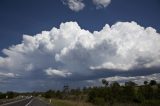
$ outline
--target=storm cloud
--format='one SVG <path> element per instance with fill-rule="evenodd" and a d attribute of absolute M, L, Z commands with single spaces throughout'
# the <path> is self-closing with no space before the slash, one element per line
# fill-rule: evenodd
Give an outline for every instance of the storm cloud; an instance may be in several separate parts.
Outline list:
<path fill-rule="evenodd" d="M 159 72 L 160 60 L 160 34 L 156 32 L 155 28 L 149 27 L 145 28 L 139 25 L 135 22 L 118 22 L 111 26 L 107 24 L 104 26 L 102 30 L 98 31 L 91 32 L 80 27 L 77 22 L 67 22 L 61 24 L 59 28 L 54 27 L 49 31 L 42 31 L 42 33 L 33 36 L 29 35 L 23 35 L 23 41 L 19 44 L 13 45 L 7 49 L 3 49 L 4 57 L 0 56 L 0 76 L 12 77 L 19 77 L 25 80 L 31 79 L 35 81 L 47 82 L 49 79 L 58 80 L 63 82 L 64 80 L 85 81 L 107 77 L 121 76 L 125 76 L 129 75 L 133 77 L 140 75 L 144 77 L 146 73 L 150 74 L 154 74 Z"/>

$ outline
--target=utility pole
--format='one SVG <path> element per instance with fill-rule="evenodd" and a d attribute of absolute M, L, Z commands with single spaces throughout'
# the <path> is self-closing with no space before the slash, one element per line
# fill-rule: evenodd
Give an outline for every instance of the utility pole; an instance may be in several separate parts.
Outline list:
<path fill-rule="evenodd" d="M 68 85 L 64 85 L 63 89 L 64 97 L 65 99 L 68 95 L 69 91 L 69 86 Z"/>

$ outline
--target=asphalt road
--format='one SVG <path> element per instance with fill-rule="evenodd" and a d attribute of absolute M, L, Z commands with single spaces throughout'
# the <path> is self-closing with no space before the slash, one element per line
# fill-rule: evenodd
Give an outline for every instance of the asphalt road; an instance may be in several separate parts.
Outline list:
<path fill-rule="evenodd" d="M 16 101 L 9 103 L 7 103 L 0 106 L 52 106 L 43 101 L 38 98 L 32 97 L 30 98 L 25 99 L 17 101 Z"/>

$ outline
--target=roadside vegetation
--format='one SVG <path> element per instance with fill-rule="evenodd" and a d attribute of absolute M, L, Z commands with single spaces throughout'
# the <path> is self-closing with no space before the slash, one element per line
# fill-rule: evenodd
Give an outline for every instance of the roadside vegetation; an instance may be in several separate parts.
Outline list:
<path fill-rule="evenodd" d="M 143 85 L 138 85 L 135 83 L 131 81 L 127 82 L 123 85 L 121 85 L 117 82 L 113 82 L 111 83 L 103 79 L 102 82 L 103 86 L 96 87 L 85 87 L 82 89 L 79 88 L 75 89 L 70 89 L 68 85 L 64 86 L 64 89 L 61 91 L 49 90 L 45 92 L 36 92 L 20 93 L 12 92 L 0 93 L 0 103 L 7 100 L 11 100 L 15 98 L 25 97 L 30 96 L 32 96 L 30 95 L 43 98 L 49 103 L 54 105 L 52 106 L 159 106 L 160 102 L 160 84 L 158 83 L 154 80 L 149 81 L 149 82 L 146 81 L 145 80 Z"/>
<path fill-rule="evenodd" d="M 78 101 L 68 100 L 54 99 L 51 99 L 51 104 L 53 104 L 53 106 L 93 106 L 93 104 L 82 101 Z"/>
<path fill-rule="evenodd" d="M 65 86 L 63 91 L 59 91 L 49 90 L 48 91 L 44 93 L 43 97 L 47 98 L 52 100 L 52 104 L 55 104 L 55 106 L 99 106 L 158 106 L 160 103 L 160 84 L 159 84 L 154 80 L 149 81 L 151 82 L 144 81 L 144 85 L 140 85 L 140 86 L 135 83 L 131 81 L 125 83 L 125 85 L 121 86 L 120 85 L 118 82 L 114 82 L 110 83 L 107 81 L 103 79 L 101 83 L 105 86 L 97 87 L 91 87 L 87 88 L 85 87 L 82 89 L 69 89 L 68 85 L 67 87 Z"/>

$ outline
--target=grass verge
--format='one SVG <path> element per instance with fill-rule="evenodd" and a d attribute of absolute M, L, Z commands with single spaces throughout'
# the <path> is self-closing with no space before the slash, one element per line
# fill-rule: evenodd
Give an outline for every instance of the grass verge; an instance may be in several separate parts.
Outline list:
<path fill-rule="evenodd" d="M 55 99 L 51 99 L 51 104 L 53 104 L 53 106 L 95 106 L 93 105 L 92 104 L 81 101 L 77 101 L 65 100 Z"/>

